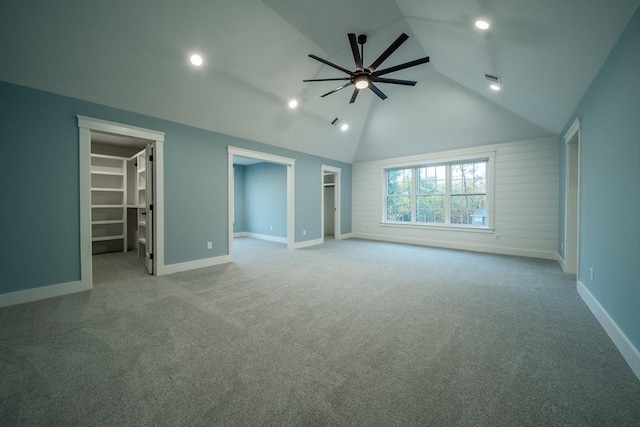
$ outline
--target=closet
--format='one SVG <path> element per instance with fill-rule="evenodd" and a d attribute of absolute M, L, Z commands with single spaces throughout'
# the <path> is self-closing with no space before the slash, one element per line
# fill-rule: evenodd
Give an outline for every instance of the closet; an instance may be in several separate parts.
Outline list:
<path fill-rule="evenodd" d="M 323 174 L 324 206 L 324 236 L 335 236 L 335 213 L 336 209 L 335 204 L 335 174 Z"/>
<path fill-rule="evenodd" d="M 91 155 L 91 225 L 92 254 L 100 254 L 110 252 L 127 252 L 135 249 L 139 257 L 144 257 L 147 243 L 147 175 L 146 171 L 147 157 L 146 141 L 92 132 Z"/>

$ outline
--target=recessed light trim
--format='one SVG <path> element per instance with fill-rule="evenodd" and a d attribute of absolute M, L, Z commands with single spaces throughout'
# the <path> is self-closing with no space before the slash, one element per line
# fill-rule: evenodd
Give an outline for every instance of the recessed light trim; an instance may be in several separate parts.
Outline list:
<path fill-rule="evenodd" d="M 291 99 L 288 104 L 289 108 L 294 109 L 298 106 L 298 101 L 295 99 Z"/>
<path fill-rule="evenodd" d="M 501 90 L 501 86 L 499 84 L 495 83 L 494 83 L 489 86 L 490 88 L 491 89 L 495 91 L 499 91 Z"/>
<path fill-rule="evenodd" d="M 349 125 L 345 123 L 346 124 L 342 124 L 340 128 L 343 132 L 347 131 L 349 127 Z"/>
<path fill-rule="evenodd" d="M 192 54 L 190 57 L 190 61 L 192 65 L 200 67 L 203 63 L 203 58 L 198 54 Z"/>
<path fill-rule="evenodd" d="M 490 28 L 490 24 L 486 21 L 481 19 L 477 19 L 479 20 L 476 20 L 475 25 L 478 29 L 485 30 L 489 29 Z"/>

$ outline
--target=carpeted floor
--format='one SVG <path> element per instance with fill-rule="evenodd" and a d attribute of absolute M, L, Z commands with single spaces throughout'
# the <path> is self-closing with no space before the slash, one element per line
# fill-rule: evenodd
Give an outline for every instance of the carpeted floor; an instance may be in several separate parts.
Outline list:
<path fill-rule="evenodd" d="M 505 426 L 526 425 L 640 425 L 640 383 L 576 292 L 574 278 L 563 274 L 555 262 L 358 240 L 330 241 L 321 246 L 291 251 L 280 244 L 244 238 L 235 240 L 235 263 L 161 277 L 149 277 L 134 253 L 94 256 L 94 289 L 87 292 L 0 309 L 0 425 L 363 425 Z"/>

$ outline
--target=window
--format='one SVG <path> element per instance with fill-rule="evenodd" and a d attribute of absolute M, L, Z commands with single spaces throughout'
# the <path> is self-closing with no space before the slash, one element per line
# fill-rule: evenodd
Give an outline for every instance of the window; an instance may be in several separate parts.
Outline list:
<path fill-rule="evenodd" d="M 487 218 L 488 204 L 487 184 L 489 159 L 469 160 L 390 169 L 385 170 L 386 190 L 384 221 L 390 223 L 403 223 L 429 225 L 444 225 L 485 228 L 489 226 Z"/>

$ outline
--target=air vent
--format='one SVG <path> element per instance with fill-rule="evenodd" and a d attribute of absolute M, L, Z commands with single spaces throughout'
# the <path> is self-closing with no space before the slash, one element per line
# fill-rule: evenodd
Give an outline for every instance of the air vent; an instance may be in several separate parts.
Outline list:
<path fill-rule="evenodd" d="M 491 82 L 500 84 L 501 82 L 501 78 L 498 76 L 493 75 L 485 73 L 485 78 L 489 81 Z"/>

